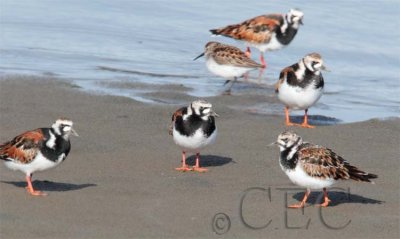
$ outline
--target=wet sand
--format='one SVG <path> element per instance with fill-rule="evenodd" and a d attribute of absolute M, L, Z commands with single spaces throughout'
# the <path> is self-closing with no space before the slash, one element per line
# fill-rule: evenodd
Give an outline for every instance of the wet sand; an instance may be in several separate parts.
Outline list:
<path fill-rule="evenodd" d="M 302 198 L 304 190 L 293 185 L 281 170 L 278 163 L 278 149 L 267 147 L 285 127 L 283 116 L 260 115 L 233 109 L 236 104 L 245 105 L 258 100 L 265 102 L 276 100 L 260 96 L 223 96 L 208 98 L 220 116 L 217 120 L 219 133 L 216 144 L 203 151 L 202 164 L 210 170 L 206 173 L 179 173 L 173 169 L 180 165 L 180 150 L 168 134 L 171 115 L 180 105 L 146 104 L 122 97 L 96 95 L 82 92 L 72 84 L 49 78 L 18 76 L 0 78 L 0 143 L 8 140 L 25 130 L 50 126 L 57 117 L 66 116 L 75 122 L 74 127 L 82 137 L 72 138 L 72 150 L 66 161 L 57 168 L 33 175 L 34 186 L 49 193 L 48 197 L 32 197 L 25 192 L 24 175 L 20 172 L 14 172 L 0 165 L 0 238 L 334 238 L 339 235 L 343 238 L 399 238 L 399 197 L 400 189 L 399 170 L 400 120 L 373 120 L 357 123 L 317 127 L 312 129 L 293 128 L 306 140 L 330 147 L 354 165 L 379 176 L 375 184 L 352 182 L 340 182 L 330 191 L 331 207 L 321 209 L 313 205 L 321 201 L 321 192 L 314 192 L 305 211 L 285 209 L 286 198 L 289 204 L 295 203 Z M 183 88 L 181 93 L 174 92 L 164 96 L 189 102 L 195 98 L 186 95 Z M 192 155 L 188 161 L 195 162 Z"/>

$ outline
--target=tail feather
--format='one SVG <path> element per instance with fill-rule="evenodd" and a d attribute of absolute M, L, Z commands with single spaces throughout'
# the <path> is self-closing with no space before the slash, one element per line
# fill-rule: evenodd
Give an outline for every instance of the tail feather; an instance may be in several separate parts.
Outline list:
<path fill-rule="evenodd" d="M 237 36 L 237 33 L 239 25 L 230 25 L 223 28 L 215 29 L 211 29 L 210 32 L 214 35 L 221 35 L 226 37 L 235 38 L 235 39 L 239 37 L 240 40 L 240 38 L 241 37 Z"/>
<path fill-rule="evenodd" d="M 214 35 L 219 35 L 218 30 L 219 29 L 211 29 L 210 32 Z"/>
<path fill-rule="evenodd" d="M 8 157 L 7 153 L 6 149 L 7 151 L 7 145 L 10 143 L 8 142 L 7 142 L 3 144 L 0 144 L 0 160 L 9 161 L 11 160 Z"/>
<path fill-rule="evenodd" d="M 378 178 L 378 175 L 370 173 L 368 173 L 364 172 L 353 166 L 350 166 L 349 169 L 349 173 L 350 179 L 352 179 L 356 181 L 370 182 L 373 183 L 370 179 L 373 179 Z"/>

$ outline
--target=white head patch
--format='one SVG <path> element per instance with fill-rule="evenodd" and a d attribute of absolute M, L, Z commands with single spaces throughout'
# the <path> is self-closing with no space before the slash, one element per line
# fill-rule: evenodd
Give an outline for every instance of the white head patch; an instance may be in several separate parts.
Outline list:
<path fill-rule="evenodd" d="M 307 55 L 303 58 L 304 65 L 310 70 L 310 71 L 318 73 L 323 67 L 323 61 L 321 55 L 317 53 L 311 53 Z"/>
<path fill-rule="evenodd" d="M 205 115 L 208 116 L 210 114 L 212 106 L 212 104 L 204 100 L 196 100 L 191 103 L 191 108 L 193 109 L 194 113 L 201 116 Z"/>
<path fill-rule="evenodd" d="M 55 123 L 52 126 L 56 134 L 61 135 L 65 135 L 70 133 L 73 125 L 73 122 L 70 120 L 63 118 L 59 119 L 57 119 Z"/>
<path fill-rule="evenodd" d="M 279 135 L 277 140 L 276 142 L 280 148 L 281 152 L 282 151 L 293 146 L 297 149 L 298 146 L 302 144 L 303 141 L 301 137 L 295 133 L 291 131 L 285 131 Z"/>
<path fill-rule="evenodd" d="M 302 20 L 304 16 L 304 13 L 301 11 L 297 9 L 291 9 L 287 14 L 287 20 L 289 24 L 293 25 L 293 27 L 298 28 L 299 24 L 302 23 Z"/>

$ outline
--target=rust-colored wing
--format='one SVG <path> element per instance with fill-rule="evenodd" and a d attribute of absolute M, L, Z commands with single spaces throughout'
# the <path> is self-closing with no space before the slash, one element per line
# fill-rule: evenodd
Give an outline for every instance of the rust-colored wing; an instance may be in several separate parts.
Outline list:
<path fill-rule="evenodd" d="M 31 162 L 35 157 L 39 151 L 40 146 L 44 140 L 44 136 L 40 128 L 36 130 L 29 131 L 17 136 L 12 140 L 0 146 L 0 159 L 8 161 L 17 161 L 24 164 Z"/>
<path fill-rule="evenodd" d="M 290 66 L 283 69 L 280 74 L 279 79 L 275 85 L 275 92 L 278 93 L 279 93 L 279 89 L 282 83 L 283 84 L 287 78 L 295 77 L 295 73 L 293 67 Z"/>
<path fill-rule="evenodd" d="M 253 18 L 245 21 L 239 24 L 231 25 L 218 29 L 210 30 L 213 34 L 227 36 L 238 40 L 242 40 L 253 43 L 268 43 L 270 40 L 273 32 L 275 32 L 277 27 L 279 27 L 283 20 L 283 16 L 279 14 L 272 14 L 268 15 L 264 15 Z"/>
<path fill-rule="evenodd" d="M 182 117 L 184 109 L 186 108 L 184 107 L 181 108 L 174 112 L 174 114 L 172 116 L 172 122 L 169 128 L 169 135 L 172 135 L 173 133 L 173 127 L 177 118 L 178 117 Z"/>

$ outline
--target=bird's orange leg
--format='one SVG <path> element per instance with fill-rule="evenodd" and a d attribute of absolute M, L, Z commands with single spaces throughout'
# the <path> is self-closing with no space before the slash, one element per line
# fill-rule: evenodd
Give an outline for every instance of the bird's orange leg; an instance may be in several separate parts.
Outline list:
<path fill-rule="evenodd" d="M 301 203 L 299 204 L 294 204 L 287 207 L 289 208 L 303 208 L 305 204 L 310 193 L 310 191 L 311 190 L 307 189 L 304 195 L 304 197 Z"/>
<path fill-rule="evenodd" d="M 40 191 L 38 191 L 34 190 L 31 180 L 31 176 L 29 175 L 26 176 L 27 186 L 26 188 L 28 192 L 29 193 L 34 196 L 46 196 L 47 194 Z"/>
<path fill-rule="evenodd" d="M 193 170 L 186 164 L 186 155 L 185 151 L 182 151 L 182 167 L 174 168 L 178 171 L 185 172 Z"/>
<path fill-rule="evenodd" d="M 266 68 L 260 68 L 259 71 L 258 78 L 257 78 L 259 82 L 260 83 L 261 83 L 262 77 L 264 73 L 265 69 Z"/>
<path fill-rule="evenodd" d="M 301 127 L 308 128 L 315 128 L 315 126 L 309 125 L 308 122 L 308 114 L 307 116 L 308 109 L 306 109 L 305 112 L 304 116 L 304 120 L 302 124 L 301 123 Z"/>
<path fill-rule="evenodd" d="M 246 56 L 250 58 L 251 56 L 251 52 L 250 47 L 247 47 L 245 54 Z"/>
<path fill-rule="evenodd" d="M 200 154 L 198 153 L 196 153 L 196 164 L 193 168 L 193 171 L 200 172 L 200 173 L 205 172 L 209 171 L 207 170 L 209 169 L 204 168 L 201 168 L 199 164 L 200 156 Z"/>
<path fill-rule="evenodd" d="M 289 108 L 287 107 L 285 107 L 285 112 L 286 126 L 292 126 L 297 125 L 297 124 L 290 122 L 289 112 Z"/>
<path fill-rule="evenodd" d="M 327 207 L 330 201 L 332 201 L 328 198 L 328 194 L 326 188 L 323 188 L 324 196 L 324 203 L 323 203 L 317 206 L 323 207 Z"/>
<path fill-rule="evenodd" d="M 262 65 L 264 69 L 265 67 L 266 69 L 267 65 L 264 58 L 264 54 L 265 53 L 261 52 L 260 57 L 261 65 Z"/>

